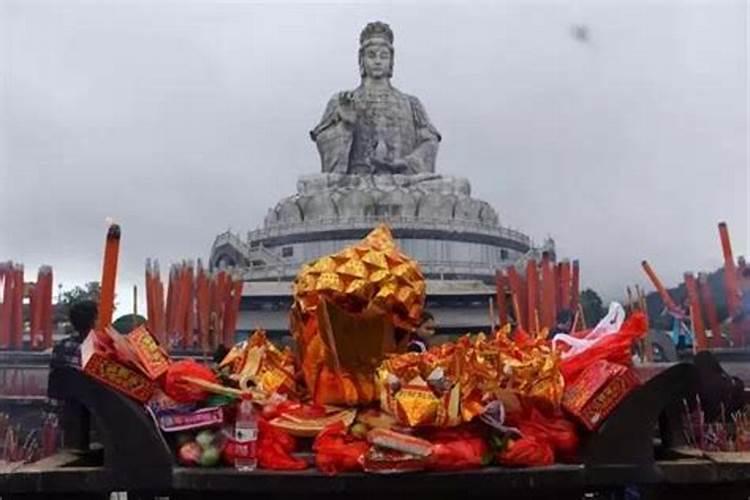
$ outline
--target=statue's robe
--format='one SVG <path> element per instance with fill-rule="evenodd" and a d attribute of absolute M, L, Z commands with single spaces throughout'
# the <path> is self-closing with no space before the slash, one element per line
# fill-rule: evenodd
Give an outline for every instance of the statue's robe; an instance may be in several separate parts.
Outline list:
<path fill-rule="evenodd" d="M 374 172 L 374 166 L 371 160 L 376 158 L 389 162 L 402 159 L 408 165 L 405 174 L 430 173 L 435 172 L 435 160 L 440 139 L 440 134 L 431 123 L 422 105 L 417 98 L 403 93 L 392 87 L 381 91 L 368 91 L 362 85 L 353 91 L 353 107 L 356 113 L 356 121 L 353 125 L 342 121 L 339 113 L 341 100 L 345 92 L 338 93 L 330 99 L 319 125 L 310 133 L 319 150 L 323 172 L 349 174 Z"/>

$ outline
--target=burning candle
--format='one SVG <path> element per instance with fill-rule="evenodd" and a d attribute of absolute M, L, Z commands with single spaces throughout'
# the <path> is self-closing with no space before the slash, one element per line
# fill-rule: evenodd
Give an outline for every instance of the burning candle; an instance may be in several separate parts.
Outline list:
<path fill-rule="evenodd" d="M 114 308 L 114 301 L 117 270 L 121 232 L 119 225 L 115 224 L 111 224 L 107 233 L 101 281 L 101 292 L 98 311 L 97 329 L 102 330 L 111 325 Z"/>

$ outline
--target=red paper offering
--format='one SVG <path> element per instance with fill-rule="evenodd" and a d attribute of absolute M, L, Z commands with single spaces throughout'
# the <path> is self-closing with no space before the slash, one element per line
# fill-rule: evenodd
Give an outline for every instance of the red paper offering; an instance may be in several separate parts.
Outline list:
<path fill-rule="evenodd" d="M 600 360 L 586 368 L 574 382 L 566 387 L 563 397 L 562 404 L 565 409 L 579 420 L 587 428 L 593 431 L 601 424 L 612 411 L 640 382 L 633 370 L 625 366 L 609 362 L 605 360 Z"/>
<path fill-rule="evenodd" d="M 81 347 L 81 361 L 83 371 L 92 377 L 143 403 L 150 399 L 155 389 L 154 383 L 136 371 L 112 359 L 107 355 L 96 345 L 96 335 L 90 334 L 83 343 Z"/>
<path fill-rule="evenodd" d="M 145 327 L 141 326 L 127 336 L 131 347 L 136 355 L 145 372 L 151 380 L 157 379 L 169 369 L 169 361 L 166 355 Z"/>

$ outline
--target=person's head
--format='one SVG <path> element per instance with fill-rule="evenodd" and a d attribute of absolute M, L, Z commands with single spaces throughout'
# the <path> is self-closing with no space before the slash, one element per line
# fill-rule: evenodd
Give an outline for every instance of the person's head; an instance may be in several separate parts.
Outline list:
<path fill-rule="evenodd" d="M 423 311 L 420 319 L 420 323 L 415 332 L 421 339 L 427 339 L 435 334 L 436 327 L 436 323 L 434 317 L 431 313 L 427 311 Z"/>
<path fill-rule="evenodd" d="M 740 285 L 742 289 L 746 291 L 750 291 L 750 267 L 744 266 L 740 274 Z"/>
<path fill-rule="evenodd" d="M 569 309 L 563 309 L 557 314 L 556 321 L 556 332 L 563 332 L 568 333 L 572 329 L 573 315 L 572 311 Z"/>
<path fill-rule="evenodd" d="M 97 318 L 98 307 L 96 302 L 89 300 L 84 300 L 73 303 L 70 308 L 69 315 L 69 319 L 71 324 L 80 337 L 83 338 L 93 329 Z"/>
<path fill-rule="evenodd" d="M 393 73 L 393 65 L 394 55 L 393 42 L 394 38 L 393 33 L 387 24 L 380 22 L 372 22 L 367 25 L 360 34 L 359 63 L 360 74 L 363 78 L 368 77 L 374 79 L 387 79 L 392 77 Z"/>

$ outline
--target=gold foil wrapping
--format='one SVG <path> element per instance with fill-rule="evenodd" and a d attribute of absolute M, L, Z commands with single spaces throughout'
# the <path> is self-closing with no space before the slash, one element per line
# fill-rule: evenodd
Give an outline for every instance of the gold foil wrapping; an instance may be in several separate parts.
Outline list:
<path fill-rule="evenodd" d="M 381 225 L 368 234 L 362 242 L 332 255 L 324 256 L 302 268 L 294 283 L 294 293 L 295 303 L 300 306 L 302 314 L 311 313 L 317 307 L 321 298 L 325 298 L 353 313 L 363 313 L 373 306 L 389 315 L 395 324 L 407 329 L 416 327 L 424 304 L 425 282 L 418 263 L 399 251 L 387 226 Z M 350 302 L 350 295 L 357 300 Z"/>
<path fill-rule="evenodd" d="M 235 345 L 220 363 L 220 369 L 228 369 L 231 379 L 236 380 L 244 391 L 251 382 L 257 389 L 269 395 L 276 392 L 285 393 L 296 393 L 294 357 L 289 348 L 280 350 L 268 340 L 264 331 L 256 331 L 248 340 Z"/>
<path fill-rule="evenodd" d="M 377 379 L 382 409 L 395 417 L 401 424 L 411 426 L 450 426 L 469 421 L 479 415 L 488 403 L 497 399 L 505 401 L 512 395 L 518 399 L 530 398 L 536 402 L 555 407 L 560 406 L 564 385 L 559 369 L 559 358 L 544 341 L 517 343 L 508 337 L 508 330 L 501 330 L 490 338 L 482 334 L 462 337 L 456 341 L 432 348 L 424 353 L 409 353 L 389 358 L 378 368 Z"/>
<path fill-rule="evenodd" d="M 294 297 L 292 331 L 300 349 L 300 358 L 306 385 L 317 402 L 335 404 L 359 404 L 377 400 L 374 383 L 374 370 L 387 352 L 395 349 L 394 327 L 412 330 L 418 325 L 424 304 L 425 288 L 424 278 L 417 262 L 399 251 L 387 226 L 381 225 L 369 233 L 361 242 L 303 266 L 294 283 Z M 343 313 L 362 318 L 361 327 L 343 333 L 328 316 L 332 310 L 340 319 Z M 347 336 L 358 336 L 357 346 L 345 348 Z M 374 317 L 383 317 L 387 323 L 378 332 L 377 322 L 372 323 Z M 339 355 L 345 352 L 349 360 L 358 360 L 354 366 Z M 373 342 L 358 337 L 363 335 L 371 338 Z M 321 308 L 324 303 L 335 307 Z M 360 362 L 363 358 L 372 361 Z"/>

